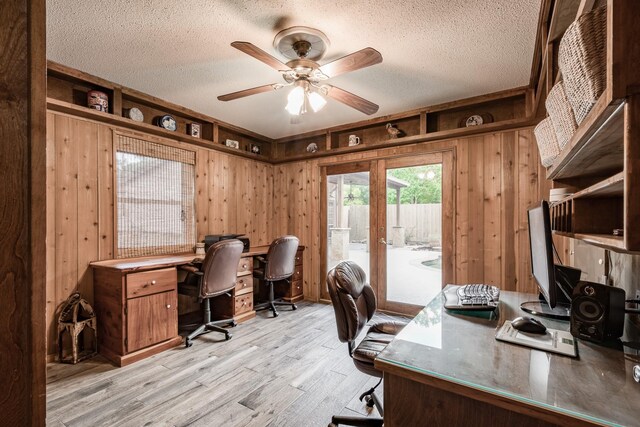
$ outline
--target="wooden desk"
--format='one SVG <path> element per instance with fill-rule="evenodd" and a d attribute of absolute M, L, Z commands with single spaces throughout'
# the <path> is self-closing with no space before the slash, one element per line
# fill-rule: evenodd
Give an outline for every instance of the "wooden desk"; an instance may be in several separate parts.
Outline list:
<path fill-rule="evenodd" d="M 499 313 L 492 320 L 450 313 L 443 309 L 444 297 L 440 294 L 391 342 L 375 361 L 375 366 L 384 373 L 384 427 L 435 425 L 521 426 L 638 425 L 640 410 L 640 385 L 633 380 L 632 369 L 639 360 L 638 351 L 625 347 L 627 352 L 582 341 L 578 343 L 579 360 L 494 340 L 495 333 L 505 320 L 524 315 L 519 308 L 520 301 L 533 300 L 536 296 L 502 291 Z M 540 319 L 547 327 L 568 330 L 568 322 Z M 637 328 L 627 324 L 625 340 L 638 342 Z"/>
<path fill-rule="evenodd" d="M 192 253 L 165 256 L 153 256 L 102 261 L 91 263 L 94 275 L 94 306 L 97 315 L 99 352 L 119 366 L 123 366 L 183 343 L 178 333 L 177 266 L 189 264 L 196 256 Z M 242 254 L 238 267 L 238 279 L 235 288 L 230 297 L 222 296 L 212 299 L 212 312 L 220 318 L 234 318 L 238 323 L 255 317 L 254 302 L 253 257 L 267 254 L 269 246 L 257 246 Z M 284 297 L 294 301 L 303 298 L 302 273 L 302 252 L 305 247 L 300 247 L 296 257 L 296 270 Z"/>

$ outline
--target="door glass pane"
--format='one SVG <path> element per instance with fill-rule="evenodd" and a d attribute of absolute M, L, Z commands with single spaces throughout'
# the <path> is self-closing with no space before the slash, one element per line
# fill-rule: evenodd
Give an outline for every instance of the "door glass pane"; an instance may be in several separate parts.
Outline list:
<path fill-rule="evenodd" d="M 387 246 L 387 282 L 386 299 L 390 301 L 420 305 L 425 305 L 441 290 L 442 284 L 442 164 L 431 164 L 420 166 L 391 169 L 387 169 Z"/>
<path fill-rule="evenodd" d="M 369 264 L 369 199 L 370 195 L 369 188 L 369 172 L 358 172 L 338 175 L 331 175 L 327 177 L 327 263 L 328 271 L 342 260 L 353 260 L 367 273 L 367 281 L 370 277 Z"/>

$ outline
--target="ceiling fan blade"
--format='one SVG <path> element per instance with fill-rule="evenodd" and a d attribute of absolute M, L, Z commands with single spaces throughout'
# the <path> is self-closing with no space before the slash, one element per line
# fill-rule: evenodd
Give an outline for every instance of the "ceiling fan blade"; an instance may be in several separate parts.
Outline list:
<path fill-rule="evenodd" d="M 276 90 L 276 84 L 269 84 L 235 92 L 223 95 L 217 97 L 218 100 L 223 101 L 228 101 L 233 100 L 244 97 L 274 90 Z"/>
<path fill-rule="evenodd" d="M 334 77 L 341 74 L 368 67 L 382 62 L 382 56 L 378 51 L 369 47 L 353 53 L 321 66 L 319 69 L 322 73 L 329 77 Z"/>
<path fill-rule="evenodd" d="M 231 46 L 251 56 L 268 65 L 278 71 L 286 71 L 291 70 L 291 68 L 277 59 L 256 46 L 248 42 L 235 41 L 231 43 Z"/>
<path fill-rule="evenodd" d="M 371 115 L 377 112 L 379 108 L 379 106 L 369 101 L 354 94 L 334 86 L 326 85 L 328 88 L 327 96 L 328 96 L 365 114 Z"/>

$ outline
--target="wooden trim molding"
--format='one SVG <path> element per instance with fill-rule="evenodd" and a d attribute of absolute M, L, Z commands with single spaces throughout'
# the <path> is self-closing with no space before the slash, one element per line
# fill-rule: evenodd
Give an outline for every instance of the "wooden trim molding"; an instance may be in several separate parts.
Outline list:
<path fill-rule="evenodd" d="M 0 297 L 4 303 L 0 314 L 0 346 L 3 350 L 2 361 L 3 374 L 0 378 L 0 409 L 4 425 L 36 426 L 45 424 L 45 383 L 46 379 L 45 322 L 45 212 L 46 106 L 45 0 L 9 0 L 3 4 L 3 13 L 0 19 L 0 49 L 8 66 L 0 68 L 0 133 L 2 141 L 12 141 L 0 144 L 0 165 L 4 182 L 0 189 L 0 197 L 3 201 L 3 214 L 0 218 L 0 225 L 3 231 L 0 238 L 4 254 L 0 263 Z"/>

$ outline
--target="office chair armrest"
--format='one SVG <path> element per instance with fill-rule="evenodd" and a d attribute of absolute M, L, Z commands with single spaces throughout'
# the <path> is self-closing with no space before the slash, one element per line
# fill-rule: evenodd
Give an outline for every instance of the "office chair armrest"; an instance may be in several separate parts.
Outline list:
<path fill-rule="evenodd" d="M 374 324 L 370 327 L 369 332 L 374 332 L 387 334 L 392 335 L 397 335 L 407 324 L 407 322 L 395 321 L 382 321 Z"/>
<path fill-rule="evenodd" d="M 265 257 L 261 256 L 256 256 L 255 259 L 259 261 L 257 262 L 263 263 L 261 264 L 265 264 L 267 263 L 267 259 Z"/>
<path fill-rule="evenodd" d="M 186 271 L 193 274 L 199 275 L 203 275 L 199 268 L 194 265 L 191 265 L 187 264 L 189 265 L 184 265 L 178 266 L 178 269 L 184 271 Z"/>

